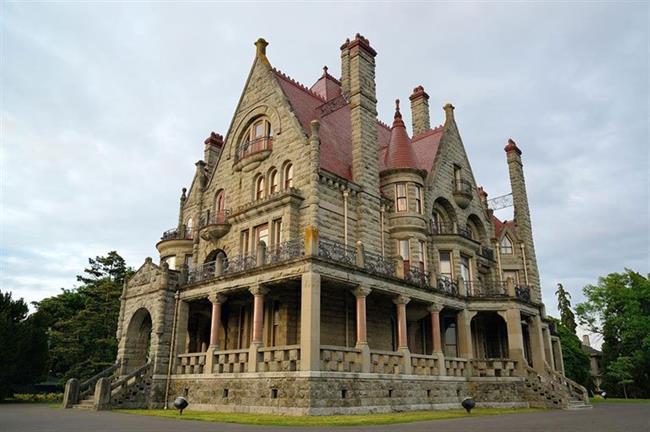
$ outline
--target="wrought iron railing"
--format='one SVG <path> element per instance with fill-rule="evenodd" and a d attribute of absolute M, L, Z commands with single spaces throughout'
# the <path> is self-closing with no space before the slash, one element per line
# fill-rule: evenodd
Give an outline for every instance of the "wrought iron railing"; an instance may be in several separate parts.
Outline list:
<path fill-rule="evenodd" d="M 203 264 L 197 267 L 190 270 L 188 276 L 188 283 L 197 283 L 206 280 L 212 279 L 215 275 L 215 261 L 211 261 Z"/>
<path fill-rule="evenodd" d="M 479 255 L 489 260 L 494 260 L 494 250 L 488 247 L 482 246 L 481 247 L 479 251 Z"/>
<path fill-rule="evenodd" d="M 443 276 L 437 277 L 437 283 L 435 289 L 438 291 L 448 294 L 456 296 L 458 295 L 458 284 L 450 278 Z"/>
<path fill-rule="evenodd" d="M 365 270 L 373 274 L 383 276 L 394 277 L 396 273 L 396 268 L 395 261 L 384 257 L 381 255 L 370 252 L 364 250 L 364 262 Z"/>
<path fill-rule="evenodd" d="M 192 240 L 193 236 L 193 232 L 192 228 L 188 228 L 186 225 L 182 225 L 180 229 L 178 227 L 168 230 L 163 233 L 161 237 L 161 241 L 170 240 Z"/>
<path fill-rule="evenodd" d="M 242 143 L 236 148 L 235 153 L 235 160 L 238 161 L 246 157 L 265 150 L 272 150 L 273 137 L 267 136 L 248 141 Z"/>
<path fill-rule="evenodd" d="M 454 234 L 453 225 L 450 224 L 438 223 L 431 222 L 430 225 L 431 227 L 431 231 L 433 235 L 445 235 Z"/>
<path fill-rule="evenodd" d="M 474 240 L 474 237 L 472 232 L 469 228 L 458 226 L 457 231 L 458 229 L 458 234 L 461 236 L 471 240 Z"/>
<path fill-rule="evenodd" d="M 355 265 L 356 261 L 356 252 L 355 248 L 333 240 L 326 239 L 321 237 L 318 243 L 318 255 L 324 258 L 334 261 L 351 265 Z"/>
<path fill-rule="evenodd" d="M 473 194 L 473 189 L 472 185 L 469 181 L 462 179 L 454 179 L 453 182 L 454 193 L 459 193 L 471 195 Z"/>
<path fill-rule="evenodd" d="M 531 291 L 529 286 L 521 284 L 519 284 L 515 286 L 515 294 L 517 298 L 524 301 L 529 302 L 531 301 Z"/>
<path fill-rule="evenodd" d="M 246 254 L 224 259 L 223 274 L 229 274 L 247 270 L 254 268 L 257 264 L 256 254 Z"/>
<path fill-rule="evenodd" d="M 223 224 L 227 223 L 227 218 L 230 213 L 230 209 L 222 209 L 214 212 L 208 211 L 201 215 L 199 219 L 199 227 L 202 228 L 208 225 L 219 224 Z"/>
<path fill-rule="evenodd" d="M 406 279 L 410 282 L 418 285 L 422 287 L 429 287 L 430 272 L 425 271 L 417 267 L 413 267 L 412 265 L 406 273 Z"/>
<path fill-rule="evenodd" d="M 295 239 L 280 243 L 280 244 L 267 249 L 266 263 L 271 264 L 281 262 L 305 255 L 304 246 L 304 241 L 301 239 Z"/>
<path fill-rule="evenodd" d="M 467 291 L 467 297 L 500 297 L 508 295 L 504 285 L 502 284 L 488 283 L 477 281 L 464 281 Z"/>

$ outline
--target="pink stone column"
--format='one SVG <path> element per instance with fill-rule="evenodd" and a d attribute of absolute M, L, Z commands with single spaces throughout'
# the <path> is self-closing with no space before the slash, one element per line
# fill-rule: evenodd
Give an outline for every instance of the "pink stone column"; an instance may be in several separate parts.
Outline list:
<path fill-rule="evenodd" d="M 249 289 L 249 290 L 254 297 L 253 312 L 253 325 L 252 344 L 262 345 L 263 325 L 264 295 L 268 292 L 268 289 L 261 286 L 255 286 Z"/>
<path fill-rule="evenodd" d="M 408 350 L 407 326 L 406 313 L 406 305 L 410 300 L 410 298 L 402 296 L 399 296 L 393 300 L 396 305 L 397 309 L 398 340 L 398 349 L 404 349 Z"/>
<path fill-rule="evenodd" d="M 366 297 L 372 291 L 368 288 L 359 286 L 351 292 L 356 296 L 356 336 L 357 334 L 356 346 L 367 345 L 367 326 L 366 303 Z"/>
<path fill-rule="evenodd" d="M 219 333 L 221 322 L 221 315 L 222 305 L 226 300 L 226 296 L 215 294 L 217 295 L 211 295 L 209 298 L 212 304 L 211 326 L 210 341 L 210 348 L 214 349 L 218 349 L 219 345 Z"/>
<path fill-rule="evenodd" d="M 440 322 L 439 314 L 443 306 L 440 305 L 433 304 L 429 306 L 431 318 L 432 330 L 432 339 L 433 353 L 441 353 L 442 351 L 441 339 Z"/>

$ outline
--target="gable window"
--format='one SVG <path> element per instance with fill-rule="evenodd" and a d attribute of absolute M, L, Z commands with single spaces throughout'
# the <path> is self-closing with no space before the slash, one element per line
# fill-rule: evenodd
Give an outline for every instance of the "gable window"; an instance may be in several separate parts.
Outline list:
<path fill-rule="evenodd" d="M 503 254 L 513 254 L 513 246 L 512 242 L 507 235 L 502 238 L 502 239 L 500 243 L 500 253 Z"/>
<path fill-rule="evenodd" d="M 422 204 L 422 187 L 418 185 L 415 185 L 415 202 L 416 212 L 420 214 L 422 214 L 423 207 Z"/>
<path fill-rule="evenodd" d="M 255 185 L 255 199 L 258 200 L 264 198 L 265 190 L 265 181 L 264 176 L 260 175 L 256 180 Z"/>
<path fill-rule="evenodd" d="M 293 187 L 293 166 L 292 164 L 288 164 L 285 168 L 284 173 L 284 188 L 287 189 Z"/>
<path fill-rule="evenodd" d="M 397 183 L 395 186 L 395 207 L 397 212 L 403 212 L 407 211 L 407 192 L 406 183 Z"/>
<path fill-rule="evenodd" d="M 250 127 L 248 131 L 244 136 L 242 142 L 238 147 L 235 155 L 237 160 L 264 150 L 271 150 L 273 132 L 271 124 L 267 119 L 263 118 L 254 122 Z"/>
<path fill-rule="evenodd" d="M 269 194 L 273 194 L 277 192 L 279 189 L 279 185 L 278 174 L 277 170 L 273 169 L 269 175 Z"/>

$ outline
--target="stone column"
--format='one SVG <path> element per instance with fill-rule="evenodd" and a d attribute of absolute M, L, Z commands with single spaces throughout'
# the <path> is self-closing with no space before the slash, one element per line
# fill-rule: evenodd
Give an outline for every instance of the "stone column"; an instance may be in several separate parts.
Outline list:
<path fill-rule="evenodd" d="M 551 339 L 552 348 L 553 352 L 553 356 L 556 363 L 556 368 L 555 366 L 556 371 L 564 375 L 564 365 L 562 352 L 560 340 L 558 336 L 552 336 Z"/>
<path fill-rule="evenodd" d="M 430 313 L 432 329 L 432 354 L 442 354 L 441 331 L 439 314 L 442 309 L 442 305 L 436 304 L 431 304 L 428 308 Z"/>
<path fill-rule="evenodd" d="M 248 372 L 257 372 L 258 349 L 262 346 L 263 342 L 262 336 L 263 334 L 263 323 L 264 301 L 264 296 L 268 293 L 268 289 L 260 285 L 256 285 L 248 289 L 254 297 L 253 308 L 253 324 L 252 339 L 249 351 L 249 359 Z"/>
<path fill-rule="evenodd" d="M 533 367 L 539 374 L 545 373 L 545 366 L 544 362 L 545 358 L 541 319 L 539 315 L 535 315 L 529 319 L 529 331 L 531 342 L 531 352 Z"/>
<path fill-rule="evenodd" d="M 505 317 L 507 327 L 508 337 L 509 357 L 512 359 L 517 361 L 517 369 L 520 375 L 523 376 L 525 368 L 527 365 L 524 354 L 524 345 L 521 321 L 520 309 L 508 309 L 505 313 L 499 312 L 499 314 Z"/>
<path fill-rule="evenodd" d="M 302 275 L 301 285 L 300 338 L 301 352 L 300 365 L 300 369 L 306 371 L 316 371 L 320 370 L 320 314 L 321 292 L 321 275 L 310 270 Z"/>
<path fill-rule="evenodd" d="M 219 350 L 219 332 L 221 328 L 221 314 L 222 304 L 226 301 L 226 297 L 220 294 L 213 293 L 208 298 L 212 304 L 210 343 L 206 353 L 206 361 L 204 373 L 213 373 L 214 350 L 215 351 Z"/>
<path fill-rule="evenodd" d="M 471 328 L 471 320 L 476 313 L 465 309 L 458 312 L 457 317 L 457 327 L 458 349 L 459 358 L 471 359 L 474 357 L 473 350 Z"/>
<path fill-rule="evenodd" d="M 361 372 L 370 373 L 370 352 L 367 340 L 367 326 L 366 303 L 366 298 L 370 293 L 372 289 L 358 285 L 352 292 L 356 299 L 356 348 L 361 350 L 362 364 Z"/>
<path fill-rule="evenodd" d="M 395 304 L 397 309 L 397 323 L 398 345 L 398 351 L 401 351 L 403 355 L 402 372 L 404 374 L 411 374 L 411 364 L 410 351 L 408 347 L 407 327 L 406 310 L 406 305 L 410 302 L 410 298 L 405 296 L 399 296 L 392 300 Z"/>
<path fill-rule="evenodd" d="M 553 352 L 552 348 L 550 330 L 548 326 L 543 328 L 544 348 L 545 357 L 547 364 L 552 368 L 550 369 L 555 370 L 555 364 L 553 356 Z"/>

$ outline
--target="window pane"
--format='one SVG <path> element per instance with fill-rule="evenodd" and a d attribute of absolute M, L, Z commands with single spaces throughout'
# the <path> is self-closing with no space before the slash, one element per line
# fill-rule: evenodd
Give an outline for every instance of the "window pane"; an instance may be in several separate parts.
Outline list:
<path fill-rule="evenodd" d="M 257 248 L 260 242 L 261 241 L 262 241 L 267 245 L 269 244 L 268 239 L 269 241 L 268 224 L 264 224 L 259 226 L 255 228 L 256 236 L 255 249 Z"/>
<path fill-rule="evenodd" d="M 406 260 L 410 260 L 409 241 L 407 240 L 400 240 L 399 243 L 399 253 L 402 258 L 406 261 Z"/>
<path fill-rule="evenodd" d="M 440 271 L 441 275 L 451 278 L 452 276 L 452 266 L 451 253 L 448 251 L 440 251 Z"/>
<path fill-rule="evenodd" d="M 288 188 L 293 187 L 293 168 L 292 164 L 289 164 L 285 169 L 285 188 Z"/>
<path fill-rule="evenodd" d="M 270 177 L 270 188 L 269 192 L 272 194 L 278 191 L 278 178 L 277 171 L 275 171 L 275 170 L 271 172 Z"/>

